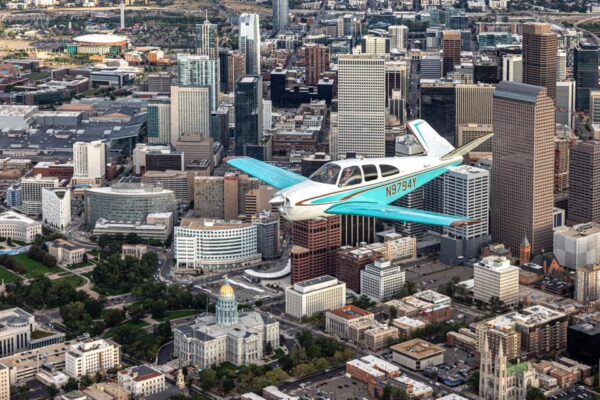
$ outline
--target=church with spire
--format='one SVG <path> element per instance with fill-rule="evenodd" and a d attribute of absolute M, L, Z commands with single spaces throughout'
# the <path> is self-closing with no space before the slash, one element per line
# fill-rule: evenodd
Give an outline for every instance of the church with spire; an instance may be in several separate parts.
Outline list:
<path fill-rule="evenodd" d="M 274 350 L 279 348 L 279 323 L 264 313 L 253 311 L 240 312 L 233 287 L 227 279 L 220 289 L 216 305 L 216 315 L 199 315 L 193 324 L 174 328 L 174 350 L 180 361 L 180 366 L 194 366 L 200 368 L 207 368 L 215 364 L 218 365 L 226 361 L 239 366 L 260 363 L 264 357 L 267 346 Z"/>
<path fill-rule="evenodd" d="M 493 356 L 488 343 L 487 335 L 485 335 L 480 361 L 480 368 L 479 397 L 484 400 L 526 400 L 527 391 L 532 387 L 539 388 L 539 378 L 537 372 L 529 362 L 525 362 L 514 364 L 509 364 L 501 342 L 496 357 Z"/>

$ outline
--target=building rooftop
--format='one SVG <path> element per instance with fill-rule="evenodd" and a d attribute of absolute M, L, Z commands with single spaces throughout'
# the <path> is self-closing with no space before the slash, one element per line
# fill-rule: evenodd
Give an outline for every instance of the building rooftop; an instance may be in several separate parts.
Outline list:
<path fill-rule="evenodd" d="M 587 320 L 583 322 L 571 325 L 569 329 L 584 333 L 591 336 L 600 335 L 600 322 L 592 320 Z"/>
<path fill-rule="evenodd" d="M 372 313 L 362 309 L 353 305 L 348 305 L 339 309 L 331 310 L 327 311 L 327 312 L 335 315 L 342 318 L 349 320 L 364 316 L 372 315 Z"/>
<path fill-rule="evenodd" d="M 496 87 L 494 98 L 503 98 L 509 100 L 513 100 L 530 103 L 535 103 L 540 94 L 545 88 L 537 86 L 509 81 L 501 81 Z"/>
<path fill-rule="evenodd" d="M 562 227 L 557 229 L 555 233 L 557 235 L 576 238 L 580 237 L 584 237 L 600 233 L 600 224 L 592 222 L 587 223 L 579 224 L 570 227 Z"/>
<path fill-rule="evenodd" d="M 30 218 L 26 216 L 13 211 L 7 211 L 0 214 L 0 223 L 10 223 L 8 222 L 18 223 L 26 225 L 35 225 L 40 224 L 40 222 Z"/>
<path fill-rule="evenodd" d="M 247 228 L 253 226 L 253 223 L 246 223 L 242 221 L 236 220 L 216 220 L 196 218 L 183 218 L 180 225 L 181 228 L 203 230 L 230 230 Z"/>
<path fill-rule="evenodd" d="M 38 110 L 38 106 L 20 105 L 0 105 L 0 117 L 8 116 L 15 117 L 22 117 L 27 115 L 33 112 Z"/>
<path fill-rule="evenodd" d="M 304 293 L 326 287 L 333 286 L 338 284 L 338 279 L 328 275 L 318 277 L 300 282 L 294 284 L 294 289 L 300 291 Z"/>
<path fill-rule="evenodd" d="M 411 340 L 397 344 L 391 347 L 392 351 L 400 353 L 407 357 L 420 360 L 428 358 L 445 352 L 445 349 L 437 345 L 428 342 L 421 339 L 413 339 Z"/>

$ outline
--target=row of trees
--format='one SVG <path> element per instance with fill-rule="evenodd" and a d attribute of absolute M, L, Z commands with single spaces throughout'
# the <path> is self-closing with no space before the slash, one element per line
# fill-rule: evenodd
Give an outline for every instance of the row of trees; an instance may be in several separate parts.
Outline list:
<path fill-rule="evenodd" d="M 92 280 L 98 289 L 111 293 L 123 293 L 130 292 L 133 288 L 142 284 L 151 279 L 157 267 L 158 257 L 156 253 L 150 252 L 144 254 L 141 260 L 131 257 L 122 258 L 119 253 L 114 253 L 106 257 L 99 261 L 92 274 Z"/>
<path fill-rule="evenodd" d="M 39 245 L 32 245 L 27 253 L 28 257 L 39 262 L 44 265 L 53 268 L 57 266 L 57 262 L 56 257 L 52 256 Z"/>

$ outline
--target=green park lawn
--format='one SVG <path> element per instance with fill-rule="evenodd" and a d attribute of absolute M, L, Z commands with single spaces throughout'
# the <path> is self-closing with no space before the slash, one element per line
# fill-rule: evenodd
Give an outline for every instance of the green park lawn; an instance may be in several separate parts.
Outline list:
<path fill-rule="evenodd" d="M 53 283 L 63 282 L 67 282 L 71 287 L 76 288 L 83 285 L 85 283 L 84 279 L 78 276 L 74 275 L 69 275 L 69 276 L 54 280 Z"/>
<path fill-rule="evenodd" d="M 124 326 L 129 326 L 134 328 L 138 330 L 140 330 L 148 326 L 148 323 L 144 322 L 145 321 L 134 322 L 130 320 L 119 325 L 119 327 Z M 114 334 L 114 330 L 116 327 L 115 328 L 111 328 L 104 336 L 106 338 L 111 338 Z"/>
<path fill-rule="evenodd" d="M 167 311 L 165 320 L 169 319 L 170 320 L 187 317 L 190 316 L 197 314 L 196 310 L 190 309 L 185 309 L 181 310 L 177 310 Z"/>
<path fill-rule="evenodd" d="M 3 280 L 5 284 L 14 283 L 21 280 L 21 278 L 12 272 L 3 267 L 0 267 L 0 281 Z"/>
<path fill-rule="evenodd" d="M 15 261 L 19 264 L 24 267 L 26 271 L 25 276 L 28 278 L 35 278 L 49 274 L 58 272 L 60 271 L 56 268 L 47 267 L 39 262 L 30 258 L 25 254 L 22 254 L 14 256 Z"/>

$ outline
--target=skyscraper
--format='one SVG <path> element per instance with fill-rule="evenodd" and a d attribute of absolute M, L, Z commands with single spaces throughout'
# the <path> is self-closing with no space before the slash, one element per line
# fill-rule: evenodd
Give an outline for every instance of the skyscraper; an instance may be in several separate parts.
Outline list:
<path fill-rule="evenodd" d="M 393 50 L 395 49 L 402 52 L 406 52 L 408 48 L 408 27 L 403 25 L 393 25 L 388 27 L 388 33 L 390 37 L 390 49 Z"/>
<path fill-rule="evenodd" d="M 305 280 L 319 277 L 325 275 L 333 275 L 335 272 L 336 255 L 341 243 L 341 219 L 338 215 L 320 220 L 310 220 L 293 222 L 292 227 L 292 240 L 293 246 L 291 252 L 292 283 L 300 282 Z"/>
<path fill-rule="evenodd" d="M 485 125 L 492 125 L 493 121 L 493 103 L 495 86 L 487 84 L 457 84 L 456 89 L 456 133 L 458 133 L 459 127 L 470 124 Z"/>
<path fill-rule="evenodd" d="M 502 58 L 502 80 L 512 81 L 520 83 L 523 79 L 523 59 L 522 55 L 508 54 Z"/>
<path fill-rule="evenodd" d="M 421 83 L 420 114 L 421 118 L 425 120 L 442 136 L 452 144 L 455 142 L 456 108 L 456 92 L 454 83 L 446 81 L 430 81 Z"/>
<path fill-rule="evenodd" d="M 226 78 L 228 92 L 234 92 L 237 81 L 246 75 L 246 58 L 243 54 L 238 51 L 233 51 L 228 54 L 227 59 L 227 80 Z"/>
<path fill-rule="evenodd" d="M 593 140 L 579 143 L 576 147 L 571 150 L 571 154 L 569 174 L 568 220 L 572 223 L 582 223 L 593 222 L 600 223 L 600 141 Z"/>
<path fill-rule="evenodd" d="M 219 54 L 219 45 L 218 26 L 215 24 L 211 24 L 207 17 L 202 24 L 196 24 L 195 31 L 196 29 L 195 41 L 196 51 L 198 55 L 206 55 L 213 59 L 217 59 Z"/>
<path fill-rule="evenodd" d="M 459 31 L 443 31 L 442 35 L 443 45 L 443 76 L 446 76 L 448 72 L 454 71 L 454 67 L 461 64 L 461 35 Z"/>
<path fill-rule="evenodd" d="M 337 154 L 333 154 L 337 158 L 343 157 L 348 153 L 355 153 L 370 157 L 383 157 L 385 153 L 385 122 L 386 118 L 385 103 L 385 58 L 377 56 L 357 55 L 340 55 L 338 71 L 338 121 Z"/>
<path fill-rule="evenodd" d="M 163 144 L 165 145 L 170 143 L 170 121 L 171 105 L 169 100 L 156 100 L 148 103 L 148 116 L 147 121 L 148 139 L 148 143 L 153 144 Z"/>
<path fill-rule="evenodd" d="M 556 97 L 557 59 L 558 42 L 557 35 L 551 31 L 551 25 L 543 23 L 528 23 L 523 25 L 523 83 L 533 85 L 546 87 L 548 96 L 555 100 Z"/>
<path fill-rule="evenodd" d="M 575 106 L 577 111 L 589 111 L 589 100 L 591 91 L 598 89 L 598 79 L 599 51 L 598 46 L 589 42 L 580 42 L 578 46 L 574 49 L 574 68 L 573 73 L 576 84 L 576 102 Z"/>
<path fill-rule="evenodd" d="M 249 75 L 260 75 L 261 71 L 260 44 L 261 38 L 260 40 L 259 14 L 242 13 L 239 18 L 240 27 L 239 40 L 239 49 L 246 59 L 246 73 Z"/>
<path fill-rule="evenodd" d="M 590 124 L 600 124 L 600 90 L 591 90 L 589 98 L 589 104 Z"/>
<path fill-rule="evenodd" d="M 263 130 L 263 108 L 262 79 L 258 76 L 246 76 L 237 82 L 235 94 L 235 135 L 236 155 L 245 155 L 244 145 L 258 145 L 261 139 Z"/>
<path fill-rule="evenodd" d="M 175 146 L 175 143 L 183 134 L 188 133 L 206 137 L 210 137 L 210 96 L 211 92 L 209 86 L 185 86 L 173 85 L 171 89 L 171 144 Z"/>
<path fill-rule="evenodd" d="M 72 183 L 86 184 L 97 186 L 103 184 L 106 174 L 106 143 L 101 140 L 89 142 L 75 142 L 73 145 L 73 160 L 74 166 Z"/>
<path fill-rule="evenodd" d="M 362 38 L 361 43 L 361 53 L 373 56 L 384 56 L 390 52 L 390 42 L 389 38 L 370 35 Z"/>
<path fill-rule="evenodd" d="M 386 86 L 386 105 L 387 105 L 394 91 L 400 92 L 401 98 L 406 99 L 408 98 L 408 78 L 410 67 L 406 61 L 402 60 L 396 60 L 394 61 L 387 61 L 385 64 Z"/>
<path fill-rule="evenodd" d="M 319 44 L 306 44 L 304 47 L 304 55 L 306 70 L 306 84 L 315 86 L 317 85 L 322 73 L 328 70 L 330 65 L 330 47 Z"/>
<path fill-rule="evenodd" d="M 556 99 L 556 122 L 567 126 L 572 129 L 573 127 L 573 112 L 575 111 L 576 91 L 576 83 L 572 80 L 557 81 L 556 88 L 557 92 Z"/>
<path fill-rule="evenodd" d="M 272 2 L 273 12 L 272 16 L 273 28 L 273 32 L 278 32 L 283 29 L 288 25 L 288 20 L 289 4 L 288 0 L 275 0 Z"/>
<path fill-rule="evenodd" d="M 547 89 L 543 87 L 504 81 L 496 87 L 494 98 L 494 107 L 493 122 L 495 134 L 493 138 L 492 198 L 491 219 L 492 239 L 496 242 L 502 242 L 514 251 L 518 249 L 523 237 L 529 238 L 534 253 L 544 249 L 548 251 L 552 249 L 553 209 L 554 120 L 554 105 L 552 100 L 547 94 Z"/>
<path fill-rule="evenodd" d="M 210 89 L 210 112 L 216 111 L 218 104 L 218 98 L 220 90 L 219 60 L 215 58 L 211 58 L 207 55 L 177 54 L 178 85 L 183 86 L 208 86 Z"/>

